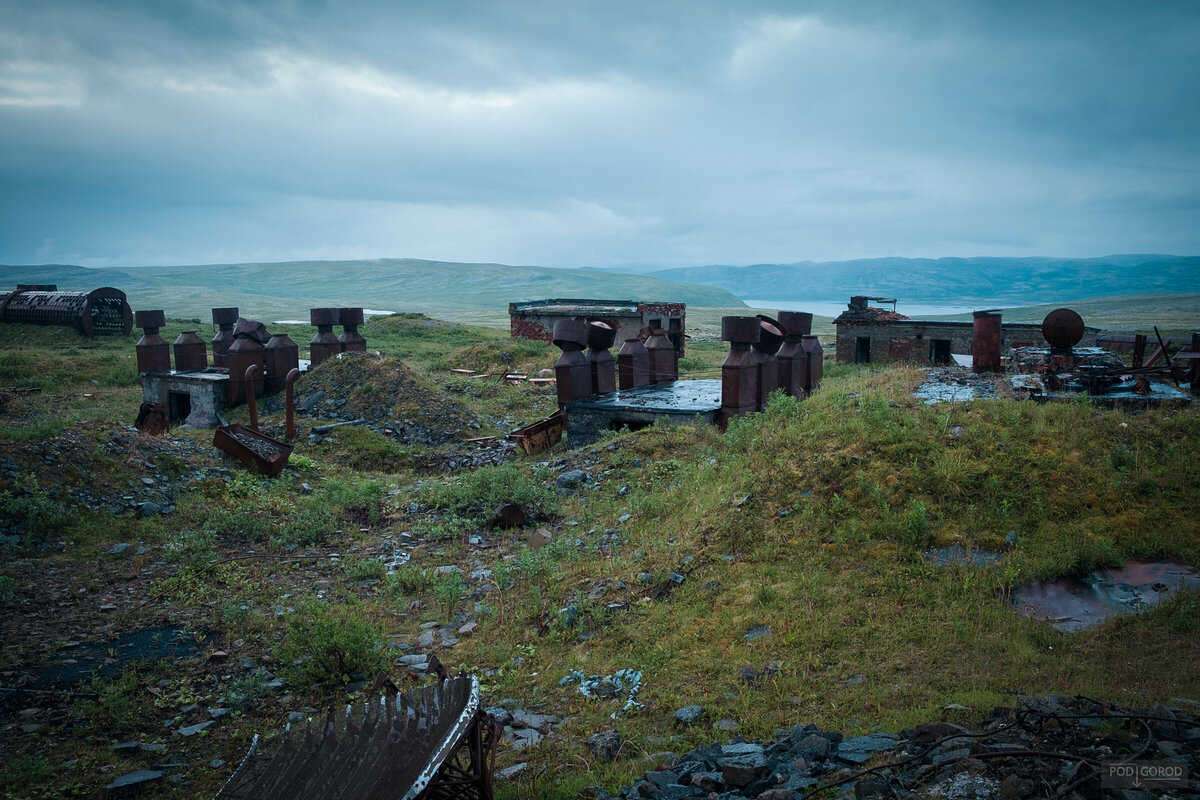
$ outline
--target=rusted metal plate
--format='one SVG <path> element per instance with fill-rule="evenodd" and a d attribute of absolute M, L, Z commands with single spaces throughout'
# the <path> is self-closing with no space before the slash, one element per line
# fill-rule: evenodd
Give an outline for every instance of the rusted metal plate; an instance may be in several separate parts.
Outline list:
<path fill-rule="evenodd" d="M 293 449 L 290 445 L 243 426 L 236 424 L 217 428 L 214 434 L 214 446 L 240 461 L 248 467 L 268 477 L 277 477 L 286 465 Z"/>
<path fill-rule="evenodd" d="M 444 680 L 418 693 L 400 694 L 359 706 L 351 706 L 336 716 L 332 708 L 322 722 L 289 728 L 273 756 L 257 754 L 257 737 L 248 756 L 216 798 L 222 800 L 291 800 L 296 797 L 317 800 L 389 800 L 435 796 L 492 799 L 491 758 L 496 736 L 494 722 L 480 710 L 478 683 L 472 676 Z"/>
<path fill-rule="evenodd" d="M 545 451 L 559 442 L 566 429 L 566 415 L 560 410 L 545 419 L 509 433 L 508 437 L 519 444 L 526 453 L 530 455 Z"/>

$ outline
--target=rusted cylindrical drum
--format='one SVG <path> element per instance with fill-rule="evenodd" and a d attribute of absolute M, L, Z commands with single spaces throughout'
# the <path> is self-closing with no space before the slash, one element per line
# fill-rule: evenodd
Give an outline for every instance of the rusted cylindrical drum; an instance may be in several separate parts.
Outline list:
<path fill-rule="evenodd" d="M 272 396 L 284 391 L 286 384 L 286 378 L 290 370 L 299 367 L 298 345 L 285 334 L 274 334 L 264 347 L 264 360 L 266 372 L 263 391 L 265 396 Z"/>
<path fill-rule="evenodd" d="M 807 312 L 789 311 L 781 311 L 776 318 L 783 328 L 785 339 L 790 341 L 793 336 L 798 343 L 802 336 L 811 334 L 811 329 L 813 314 Z"/>
<path fill-rule="evenodd" d="M 973 316 L 972 361 L 973 372 L 998 372 L 1001 368 L 1001 313 L 997 311 L 976 311 Z"/>
<path fill-rule="evenodd" d="M 590 365 L 592 394 L 605 394 L 616 391 L 615 360 L 610 350 L 615 341 L 616 329 L 602 321 L 588 321 L 588 349 L 585 355 Z"/>
<path fill-rule="evenodd" d="M 339 313 L 339 322 L 343 327 L 343 332 L 339 338 L 339 342 L 343 352 L 366 352 L 366 339 L 358 332 L 358 327 L 363 324 L 364 318 L 363 308 L 340 308 Z"/>
<path fill-rule="evenodd" d="M 218 326 L 218 330 L 214 335 L 212 341 L 213 365 L 220 367 L 226 366 L 225 357 L 234 340 L 233 329 L 239 317 L 239 309 L 235 307 L 212 308 L 212 321 Z"/>
<path fill-rule="evenodd" d="M 650 375 L 649 353 L 639 339 L 635 338 L 626 339 L 617 356 L 618 385 L 621 390 L 631 389 L 637 387 L 647 385 L 651 382 Z"/>
<path fill-rule="evenodd" d="M 674 346 L 664 329 L 656 328 L 651 330 L 650 334 L 645 343 L 649 358 L 650 383 L 670 383 L 678 380 L 678 369 L 677 356 Z"/>
<path fill-rule="evenodd" d="M 818 388 L 823 376 L 823 350 L 816 335 L 804 335 L 802 339 L 802 349 L 807 355 L 804 385 L 804 390 L 806 395 L 810 394 Z"/>
<path fill-rule="evenodd" d="M 263 384 L 262 374 L 265 370 L 264 351 L 263 345 L 249 336 L 238 336 L 230 347 L 226 357 L 230 378 L 227 390 L 227 405 L 233 407 L 246 401 L 247 393 L 252 392 L 257 396 L 262 396 Z M 253 380 L 248 388 L 245 376 L 246 370 L 251 365 L 259 365 L 259 376 Z"/>
<path fill-rule="evenodd" d="M 204 371 L 207 367 L 207 346 L 203 339 L 194 331 L 187 331 L 180 334 L 174 342 L 173 347 L 175 370 L 181 372 Z"/>
<path fill-rule="evenodd" d="M 137 369 L 139 373 L 154 372 L 169 372 L 171 368 L 170 345 L 159 333 L 159 329 L 165 324 L 165 313 L 161 310 L 144 310 L 135 312 L 135 325 L 143 329 L 143 335 L 135 345 L 136 353 Z"/>
<path fill-rule="evenodd" d="M 341 316 L 338 308 L 315 308 L 310 310 L 310 323 L 318 328 L 318 332 L 310 342 L 309 347 L 311 366 L 315 367 L 328 358 L 335 357 L 343 350 L 337 335 L 333 333 L 332 328 L 337 324 Z"/>
<path fill-rule="evenodd" d="M 554 366 L 555 371 L 557 395 L 560 408 L 564 407 L 569 402 L 591 396 L 591 366 L 582 352 L 588 341 L 588 324 L 583 320 L 562 319 L 555 323 L 553 331 L 553 343 L 563 351 Z"/>

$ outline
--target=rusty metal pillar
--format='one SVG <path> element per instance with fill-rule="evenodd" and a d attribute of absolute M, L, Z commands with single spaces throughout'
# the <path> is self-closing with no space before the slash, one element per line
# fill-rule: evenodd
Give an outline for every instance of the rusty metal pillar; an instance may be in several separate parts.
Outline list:
<path fill-rule="evenodd" d="M 363 324 L 364 320 L 363 308 L 340 308 L 339 313 L 339 324 L 343 326 L 343 332 L 338 339 L 342 352 L 366 352 L 366 339 L 358 332 L 358 327 Z"/>
<path fill-rule="evenodd" d="M 804 383 L 804 390 L 805 396 L 811 395 L 819 386 L 823 376 L 823 350 L 817 336 L 809 334 L 802 337 L 802 349 L 807 354 Z"/>
<path fill-rule="evenodd" d="M 623 390 L 651 384 L 650 374 L 649 354 L 642 342 L 636 338 L 628 338 L 617 355 L 618 378 L 619 388 Z"/>
<path fill-rule="evenodd" d="M 778 363 L 778 385 L 786 394 L 799 398 L 804 398 L 804 374 L 807 364 L 807 355 L 802 348 L 802 337 L 811 332 L 812 314 L 805 312 L 783 311 L 779 313 L 778 319 L 784 330 L 784 340 L 776 356 Z"/>
<path fill-rule="evenodd" d="M 757 406 L 759 365 L 751 350 L 753 344 L 759 340 L 761 328 L 758 317 L 740 316 L 724 316 L 722 320 L 722 340 L 730 342 L 730 352 L 722 365 L 722 398 L 721 419 L 727 422 L 729 418 L 755 411 Z"/>
<path fill-rule="evenodd" d="M 588 349 L 586 355 L 591 370 L 591 388 L 593 394 L 605 394 L 616 391 L 615 369 L 615 360 L 610 350 L 615 341 L 616 329 L 602 321 L 589 321 L 588 326 Z"/>
<path fill-rule="evenodd" d="M 262 375 L 265 365 L 263 345 L 249 334 L 235 334 L 235 339 L 226 356 L 230 378 L 227 389 L 227 406 L 232 407 L 245 402 L 249 392 L 258 396 L 262 396 L 263 382 Z M 252 366 L 258 366 L 259 370 L 253 381 L 248 378 L 247 370 Z"/>
<path fill-rule="evenodd" d="M 670 383 L 678 380 L 678 363 L 676 349 L 663 328 L 653 328 L 645 344 L 649 359 L 649 378 L 651 383 Z"/>
<path fill-rule="evenodd" d="M 784 328 L 776 319 L 761 314 L 756 316 L 760 324 L 760 340 L 752 345 L 752 351 L 759 368 L 758 385 L 756 400 L 756 410 L 761 411 L 766 407 L 770 394 L 779 388 L 779 369 L 776 355 L 784 341 Z"/>
<path fill-rule="evenodd" d="M 588 341 L 588 323 L 579 320 L 563 319 L 555 323 L 553 334 L 553 343 L 561 349 L 562 353 L 555 364 L 556 389 L 560 410 L 568 403 L 591 395 L 591 366 L 582 352 Z"/>
<path fill-rule="evenodd" d="M 1133 368 L 1137 369 L 1143 367 L 1145 358 L 1145 350 L 1148 338 L 1147 334 L 1136 334 L 1135 336 L 1132 363 Z"/>
<path fill-rule="evenodd" d="M 236 307 L 212 308 L 212 321 L 218 326 L 218 330 L 214 335 L 212 341 L 213 365 L 219 367 L 226 367 L 226 355 L 234 340 L 233 329 L 239 317 L 239 309 Z"/>
<path fill-rule="evenodd" d="M 310 342 L 309 346 L 311 366 L 315 367 L 327 359 L 338 355 L 341 351 L 341 344 L 338 338 L 332 331 L 333 326 L 337 324 L 340 318 L 339 308 L 315 308 L 310 310 L 310 323 L 318 328 L 318 332 Z"/>
<path fill-rule="evenodd" d="M 255 391 L 247 391 L 245 397 L 248 406 L 249 428 L 254 431 L 258 432 L 258 419 L 256 397 Z M 262 375 L 263 369 L 256 363 L 252 363 L 246 369 L 243 377 L 244 381 L 247 386 L 257 382 Z"/>
<path fill-rule="evenodd" d="M 990 372 L 999 372 L 1001 368 L 1001 312 L 993 310 L 973 312 L 972 369 L 975 373 Z"/>
<path fill-rule="evenodd" d="M 1200 396 L 1200 359 L 1193 358 L 1190 363 L 1189 376 L 1191 394 Z M 1195 355 L 1200 355 L 1200 332 L 1193 332 L 1191 340 L 1191 352 Z"/>
<path fill-rule="evenodd" d="M 207 345 L 195 331 L 187 331 L 180 334 L 173 344 L 175 366 L 176 372 L 204 371 L 207 367 Z"/>
<path fill-rule="evenodd" d="M 273 396 L 284 390 L 287 376 L 290 370 L 299 368 L 298 345 L 285 334 L 274 334 L 264 347 L 264 361 L 266 372 L 264 391 L 264 396 Z"/>
<path fill-rule="evenodd" d="M 161 310 L 144 310 L 135 312 L 135 325 L 143 329 L 143 335 L 135 345 L 136 351 L 137 369 L 139 373 L 162 372 L 169 372 L 171 368 L 170 346 L 158 332 L 165 323 L 165 313 Z"/>
<path fill-rule="evenodd" d="M 295 437 L 297 433 L 295 422 L 295 395 L 294 384 L 301 374 L 299 368 L 293 368 L 287 374 L 285 380 L 285 405 L 286 417 L 285 436 L 290 439 Z"/>

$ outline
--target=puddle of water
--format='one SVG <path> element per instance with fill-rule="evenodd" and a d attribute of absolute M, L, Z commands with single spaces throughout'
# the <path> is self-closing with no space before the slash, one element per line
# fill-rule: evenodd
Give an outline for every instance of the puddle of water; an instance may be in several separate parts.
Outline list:
<path fill-rule="evenodd" d="M 972 548 L 969 552 L 959 544 L 940 548 L 924 550 L 924 556 L 926 561 L 940 567 L 945 567 L 953 564 L 964 565 L 985 566 L 996 563 L 1003 558 L 1002 554 L 978 548 Z"/>
<path fill-rule="evenodd" d="M 1200 569 L 1176 563 L 1131 561 L 1116 569 L 1101 568 L 1082 578 L 1067 577 L 1054 581 L 1036 581 L 1014 590 L 1012 600 L 1014 606 L 1022 615 L 1050 623 L 1056 629 L 1063 632 L 1075 632 L 1099 624 L 1112 617 L 1149 610 L 1181 589 L 1200 590 Z"/>
<path fill-rule="evenodd" d="M 115 639 L 96 642 L 85 642 L 58 650 L 51 661 L 38 670 L 36 685 L 44 687 L 53 686 L 68 687 L 94 675 L 112 675 L 135 661 L 190 658 L 201 654 L 203 650 L 193 634 L 174 628 L 160 628 L 120 634 Z"/>
<path fill-rule="evenodd" d="M 939 402 L 964 402 L 972 400 L 977 396 L 975 388 L 971 386 L 936 382 L 923 383 L 914 393 L 915 398 L 923 400 L 927 404 L 935 404 Z"/>

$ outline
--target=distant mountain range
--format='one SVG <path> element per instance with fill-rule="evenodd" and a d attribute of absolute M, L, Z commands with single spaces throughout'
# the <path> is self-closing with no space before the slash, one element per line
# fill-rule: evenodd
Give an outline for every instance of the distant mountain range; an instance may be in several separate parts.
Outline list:
<path fill-rule="evenodd" d="M 1032 305 L 1118 295 L 1140 295 L 1196 292 L 1200 286 L 1200 256 L 1114 255 L 1087 259 L 1040 258 L 946 258 L 932 259 L 882 258 L 847 261 L 737 266 L 718 265 L 657 270 L 647 274 L 666 279 L 721 288 L 743 299 L 844 301 L 853 295 L 897 297 L 901 302 L 950 305 Z"/>
<path fill-rule="evenodd" d="M 990 304 L 1006 307 L 1057 304 L 1124 295 L 1182 294 L 1200 291 L 1200 256 L 1118 255 L 1084 259 L 1016 258 L 865 259 L 850 261 L 738 266 L 718 265 L 632 272 L 589 268 L 575 269 L 398 259 L 97 268 L 68 265 L 0 266 L 0 291 L 19 283 L 53 283 L 65 290 L 87 290 L 107 284 L 125 290 L 134 309 L 161 308 L 174 317 L 207 319 L 210 307 L 236 306 L 259 319 L 307 318 L 307 308 L 323 306 L 357 306 L 390 311 L 410 311 L 497 323 L 507 318 L 507 302 L 559 297 L 680 301 L 698 307 L 739 308 L 744 300 L 845 303 L 852 295 L 895 297 L 903 304 L 985 307 Z"/>

